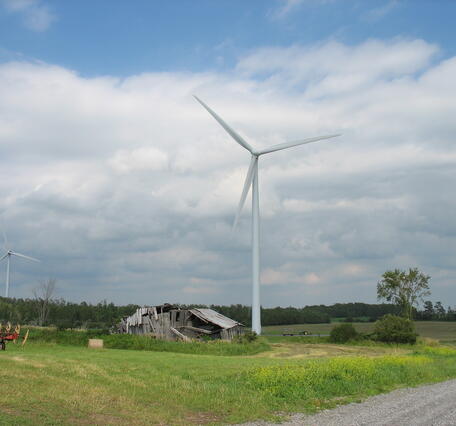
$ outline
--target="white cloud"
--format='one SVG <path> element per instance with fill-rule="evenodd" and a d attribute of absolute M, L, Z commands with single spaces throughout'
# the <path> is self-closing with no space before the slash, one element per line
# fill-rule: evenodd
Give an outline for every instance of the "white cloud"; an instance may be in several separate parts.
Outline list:
<path fill-rule="evenodd" d="M 280 19 L 285 17 L 302 4 L 303 4 L 305 0 L 281 0 L 281 4 L 279 8 L 276 9 L 272 15 L 273 18 Z"/>
<path fill-rule="evenodd" d="M 289 264 L 284 264 L 280 269 L 267 268 L 262 272 L 261 277 L 261 283 L 264 285 L 274 285 L 289 286 L 294 284 L 303 285 L 315 285 L 321 282 L 321 277 L 314 272 L 310 272 L 306 274 L 301 275 L 292 270 L 293 265 Z"/>
<path fill-rule="evenodd" d="M 373 198 L 364 197 L 357 199 L 354 198 L 350 199 L 343 198 L 339 199 L 312 201 L 291 199 L 283 199 L 283 206 L 285 210 L 295 212 L 309 212 L 323 210 L 327 210 L 340 211 L 344 209 L 362 211 L 367 213 L 382 210 L 386 210 L 390 208 L 399 209 L 406 209 L 407 206 L 405 197 L 399 198 L 382 199 L 381 197 Z"/>
<path fill-rule="evenodd" d="M 112 158 L 108 160 L 109 164 L 117 171 L 121 173 L 127 173 L 136 170 L 158 171 L 167 169 L 168 163 L 168 157 L 166 153 L 157 149 L 149 147 L 149 148 L 144 147 L 136 149 L 130 151 L 122 150 L 117 151 Z"/>
<path fill-rule="evenodd" d="M 284 19 L 304 5 L 323 5 L 327 4 L 332 3 L 337 0 L 279 0 L 279 6 L 270 13 L 270 17 L 273 19 Z"/>
<path fill-rule="evenodd" d="M 386 16 L 398 7 L 400 3 L 399 0 L 388 0 L 381 6 L 374 8 L 370 10 L 366 13 L 364 14 L 363 18 L 368 21 L 377 21 L 385 17 Z"/>
<path fill-rule="evenodd" d="M 254 145 L 260 147 L 303 137 L 340 131 L 343 137 L 263 156 L 260 161 L 260 194 L 262 221 L 262 268 L 264 305 L 293 305 L 356 300 L 375 301 L 375 284 L 384 269 L 411 264 L 433 275 L 436 298 L 455 297 L 447 283 L 456 278 L 454 202 L 451 196 L 455 178 L 456 151 L 454 147 L 456 96 L 456 57 L 437 62 L 438 47 L 422 40 L 397 40 L 388 41 L 371 40 L 354 47 L 332 42 L 309 47 L 262 48 L 243 58 L 231 73 L 146 73 L 123 79 L 113 77 L 85 78 L 62 67 L 40 63 L 14 62 L 0 65 L 0 208 L 10 239 L 18 250 L 47 260 L 39 265 L 13 264 L 12 294 L 27 297 L 30 284 L 37 276 L 56 275 L 66 299 L 112 300 L 118 303 L 192 302 L 199 303 L 247 303 L 250 299 L 250 231 L 249 200 L 236 233 L 230 231 L 250 157 L 191 97 L 195 92 Z"/>
<path fill-rule="evenodd" d="M 55 20 L 57 19 L 56 16 L 43 1 L 39 0 L 2 0 L 2 3 L 8 11 L 22 15 L 24 26 L 33 31 L 39 32 L 46 31 Z"/>
<path fill-rule="evenodd" d="M 438 51 L 438 47 L 421 40 L 399 40 L 391 43 L 377 40 L 370 40 L 353 47 L 333 41 L 326 42 L 320 45 L 307 47 L 293 46 L 287 48 L 271 47 L 262 48 L 240 60 L 237 66 L 238 71 L 247 76 L 264 76 L 272 86 L 298 90 L 303 88 L 313 97 L 318 97 L 351 92 L 372 86 L 374 82 L 404 78 L 424 69 L 431 61 L 433 57 Z"/>

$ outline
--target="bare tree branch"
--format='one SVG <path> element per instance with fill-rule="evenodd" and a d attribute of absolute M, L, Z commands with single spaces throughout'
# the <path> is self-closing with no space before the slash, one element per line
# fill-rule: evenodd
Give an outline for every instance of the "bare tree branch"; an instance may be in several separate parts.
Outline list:
<path fill-rule="evenodd" d="M 43 326 L 46 322 L 48 317 L 49 311 L 49 305 L 52 299 L 56 286 L 57 280 L 54 278 L 48 278 L 50 279 L 40 281 L 39 284 L 33 291 L 37 305 L 38 315 L 38 325 Z"/>

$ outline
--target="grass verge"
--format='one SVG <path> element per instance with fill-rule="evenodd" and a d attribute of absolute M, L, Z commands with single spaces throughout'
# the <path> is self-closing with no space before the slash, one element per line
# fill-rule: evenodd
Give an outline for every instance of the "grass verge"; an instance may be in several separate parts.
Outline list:
<path fill-rule="evenodd" d="M 30 329 L 29 341 L 37 343 L 49 343 L 72 346 L 87 346 L 89 338 L 98 338 L 103 339 L 105 348 L 114 349 L 124 349 L 163 352 L 185 353 L 190 354 L 229 356 L 252 355 L 269 350 L 270 346 L 265 339 L 260 338 L 253 342 L 249 343 L 239 343 L 216 340 L 205 342 L 195 342 L 189 343 L 160 340 L 145 336 L 121 334 L 114 334 L 110 335 L 102 334 L 97 330 L 78 331 L 74 330 L 67 330 L 63 331 L 52 328 L 40 328 L 36 327 Z"/>
<path fill-rule="evenodd" d="M 381 346 L 374 352 L 374 348 L 339 345 L 352 351 L 352 356 L 317 358 L 270 358 L 266 353 L 254 356 L 229 356 L 199 355 L 165 352 L 106 349 L 92 350 L 82 347 L 32 343 L 28 346 L 8 345 L 7 351 L 0 354 L 1 363 L 0 378 L 5 392 L 0 393 L 0 414 L 8 419 L 15 419 L 15 424 L 165 424 L 169 425 L 234 423 L 257 419 L 274 419 L 278 412 L 311 412 L 400 387 L 440 381 L 456 376 L 456 350 L 440 346 Z M 338 345 L 319 345 L 319 350 L 333 354 Z M 291 348 L 294 355 L 300 350 Z M 312 345 L 302 345 L 305 350 Z"/>

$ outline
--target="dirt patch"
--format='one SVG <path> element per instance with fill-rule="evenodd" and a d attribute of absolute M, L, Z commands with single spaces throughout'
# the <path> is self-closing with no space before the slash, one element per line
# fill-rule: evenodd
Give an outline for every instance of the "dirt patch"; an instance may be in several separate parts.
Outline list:
<path fill-rule="evenodd" d="M 20 411 L 15 409 L 2 406 L 1 408 L 0 406 L 0 413 L 2 413 L 7 414 L 11 416 L 18 417 L 22 416 L 23 413 Z"/>
<path fill-rule="evenodd" d="M 14 357 L 9 358 L 13 361 L 17 362 L 26 363 L 26 364 L 36 368 L 43 368 L 47 365 L 38 362 L 23 358 L 18 356 L 14 356 Z"/>
<path fill-rule="evenodd" d="M 69 419 L 69 424 L 86 425 L 110 425 L 125 424 L 125 419 L 111 415 L 105 414 L 92 414 L 84 418 L 73 418 Z M 128 421 L 128 424 L 135 424 L 134 422 Z"/>
<path fill-rule="evenodd" d="M 198 412 L 196 413 L 191 413 L 187 416 L 186 421 L 187 424 L 192 424 L 201 425 L 213 423 L 220 420 L 220 417 L 215 415 L 216 414 L 205 412 Z"/>
<path fill-rule="evenodd" d="M 273 350 L 256 355 L 256 357 L 279 358 L 289 358 L 293 359 L 306 358 L 314 358 L 361 355 L 374 357 L 384 355 L 393 351 L 395 354 L 402 353 L 407 353 L 407 351 L 403 349 L 396 349 L 376 347 L 353 346 L 345 345 L 321 344 L 310 344 L 288 343 L 279 343 L 275 344 L 271 344 Z"/>

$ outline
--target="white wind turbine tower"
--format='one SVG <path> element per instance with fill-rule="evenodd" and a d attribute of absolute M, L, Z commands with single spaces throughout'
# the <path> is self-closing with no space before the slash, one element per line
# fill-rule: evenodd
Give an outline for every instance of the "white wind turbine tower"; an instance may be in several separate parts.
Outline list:
<path fill-rule="evenodd" d="M 202 101 L 198 97 L 194 96 L 197 101 L 206 109 L 234 140 L 251 153 L 251 159 L 238 208 L 234 222 L 233 229 L 235 228 L 250 188 L 252 185 L 252 286 L 252 330 L 261 335 L 260 291 L 260 260 L 259 219 L 258 165 L 258 160 L 261 155 L 266 154 L 300 145 L 340 136 L 340 134 L 329 135 L 310 138 L 279 144 L 265 149 L 256 150 L 250 145 L 219 116 Z"/>
<path fill-rule="evenodd" d="M 0 261 L 4 260 L 6 257 L 7 261 L 6 284 L 5 298 L 6 296 L 7 298 L 9 294 L 10 272 L 10 260 L 11 256 L 15 256 L 37 262 L 41 262 L 37 259 L 21 254 L 17 252 L 15 252 L 8 248 L 8 243 L 7 238 L 5 233 L 3 231 L 4 244 L 4 248 L 6 252 L 0 259 Z"/>

